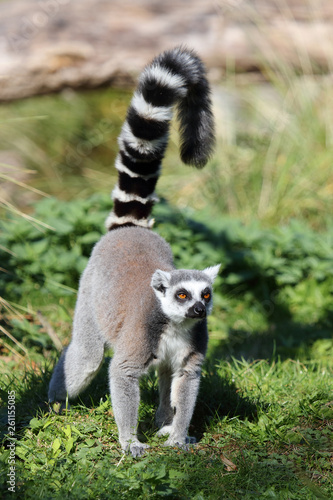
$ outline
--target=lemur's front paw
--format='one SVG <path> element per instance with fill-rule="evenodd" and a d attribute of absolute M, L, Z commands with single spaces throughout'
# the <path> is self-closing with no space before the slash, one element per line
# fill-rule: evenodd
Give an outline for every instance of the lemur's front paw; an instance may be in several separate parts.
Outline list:
<path fill-rule="evenodd" d="M 142 456 L 145 452 L 145 450 L 149 448 L 149 445 L 142 443 L 138 441 L 132 441 L 126 445 L 123 449 L 124 452 L 129 453 L 135 458 Z"/>
<path fill-rule="evenodd" d="M 188 436 L 184 437 L 177 436 L 173 431 L 173 429 L 172 425 L 165 425 L 157 432 L 157 436 L 162 436 L 169 435 L 168 439 L 167 440 L 163 445 L 164 446 L 176 446 L 188 451 L 189 449 L 189 445 L 194 444 L 196 443 L 196 439 L 197 438 Z"/>
<path fill-rule="evenodd" d="M 166 442 L 162 445 L 165 446 L 178 447 L 184 450 L 185 451 L 189 451 L 190 447 L 190 445 L 192 445 L 196 443 L 196 439 L 197 438 L 188 436 L 184 439 L 185 438 L 174 437 L 170 435 Z"/>

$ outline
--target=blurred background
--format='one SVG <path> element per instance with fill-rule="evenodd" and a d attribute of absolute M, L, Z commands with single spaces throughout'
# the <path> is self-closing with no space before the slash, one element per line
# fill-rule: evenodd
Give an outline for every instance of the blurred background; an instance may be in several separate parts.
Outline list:
<path fill-rule="evenodd" d="M 333 4 L 328 0 L 260 0 L 168 1 L 138 0 L 131 2 L 99 0 L 0 1 L 0 98 L 1 104 L 0 172 L 12 178 L 3 182 L 0 193 L 2 203 L 13 203 L 21 209 L 40 195 L 17 190 L 15 180 L 64 199 L 112 189 L 115 173 L 113 165 L 117 147 L 116 140 L 137 75 L 148 61 L 161 51 L 182 43 L 194 48 L 205 61 L 212 85 L 219 143 L 214 163 L 219 172 L 212 168 L 201 174 L 182 169 L 177 158 L 177 138 L 175 133 L 159 189 L 177 205 L 201 208 L 209 204 L 226 213 L 276 222 L 285 221 L 294 216 L 305 218 L 317 227 L 323 227 L 330 211 L 333 191 L 332 162 L 332 118 Z M 174 183 L 175 171 L 181 177 Z"/>

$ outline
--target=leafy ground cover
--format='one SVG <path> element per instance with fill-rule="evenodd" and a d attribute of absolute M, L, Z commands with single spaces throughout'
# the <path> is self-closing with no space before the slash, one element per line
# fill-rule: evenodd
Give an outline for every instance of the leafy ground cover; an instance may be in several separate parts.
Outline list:
<path fill-rule="evenodd" d="M 157 381 L 154 371 L 142 381 L 139 432 L 152 448 L 143 459 L 135 460 L 120 453 L 107 385 L 107 359 L 97 378 L 68 412 L 60 416 L 50 413 L 47 404 L 47 387 L 57 355 L 45 325 L 51 324 L 63 343 L 67 343 L 78 280 L 94 244 L 102 231 L 104 219 L 110 208 L 109 196 L 96 195 L 89 199 L 63 202 L 51 198 L 38 202 L 31 217 L 39 223 L 11 216 L 1 223 L 0 244 L 1 267 L 6 271 L 0 274 L 0 288 L 6 291 L 6 301 L 2 303 L 1 325 L 18 343 L 2 342 L 1 415 L 3 442 L 1 458 L 1 492 L 9 496 L 7 478 L 10 451 L 7 418 L 8 391 L 15 390 L 16 493 L 22 498 L 119 498 L 124 495 L 129 498 L 276 498 L 280 499 L 329 498 L 332 494 L 333 351 L 332 330 L 333 314 L 331 296 L 333 289 L 332 250 L 333 231 L 316 232 L 303 222 L 295 221 L 286 226 L 268 228 L 256 223 L 246 226 L 235 218 L 223 217 L 212 222 L 202 213 L 194 219 L 193 214 L 173 208 L 164 202 L 155 207 L 156 229 L 171 243 L 178 267 L 204 267 L 221 261 L 223 270 L 216 284 L 214 315 L 210 318 L 210 347 L 203 373 L 200 393 L 190 431 L 200 443 L 189 452 L 163 448 L 163 440 L 155 438 L 154 415 L 157 403 Z M 23 357 L 11 356 L 7 346 L 14 346 L 14 352 Z"/>

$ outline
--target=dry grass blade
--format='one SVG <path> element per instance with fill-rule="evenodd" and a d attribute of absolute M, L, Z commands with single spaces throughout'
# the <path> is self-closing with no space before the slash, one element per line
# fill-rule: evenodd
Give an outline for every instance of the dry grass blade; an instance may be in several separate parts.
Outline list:
<path fill-rule="evenodd" d="M 62 351 L 63 347 L 62 343 L 60 339 L 53 328 L 47 320 L 41 313 L 39 310 L 37 313 L 37 317 L 41 324 L 44 328 L 52 341 L 57 350 L 60 352 Z"/>
<path fill-rule="evenodd" d="M 0 331 L 4 334 L 11 340 L 21 349 L 22 349 L 24 353 L 28 356 L 29 355 L 28 352 L 22 344 L 9 332 L 3 327 L 0 324 Z"/>
<path fill-rule="evenodd" d="M 11 204 L 5 200 L 0 198 L 0 206 L 3 206 L 3 208 L 13 213 L 22 217 L 30 222 L 34 224 L 36 224 L 50 230 L 55 231 L 55 228 L 39 220 L 24 213 L 16 208 Z"/>
<path fill-rule="evenodd" d="M 5 308 L 13 313 L 22 320 L 24 319 L 24 316 L 17 310 L 20 309 L 27 313 L 32 314 L 32 311 L 22 306 L 17 304 L 13 304 L 9 302 L 2 297 L 0 295 L 0 305 L 1 305 Z"/>
<path fill-rule="evenodd" d="M 19 181 L 8 176 L 7 175 L 0 172 L 0 178 L 8 182 L 10 182 L 15 184 L 28 190 L 45 197 L 51 197 L 45 193 L 44 192 L 30 186 L 25 183 Z"/>
<path fill-rule="evenodd" d="M 2 250 L 13 256 L 15 256 L 15 253 L 10 250 L 2 245 L 0 245 L 0 250 Z M 0 267 L 0 271 L 5 273 L 7 272 L 4 268 Z"/>
<path fill-rule="evenodd" d="M 22 361 L 26 360 L 25 359 L 17 350 L 12 347 L 6 342 L 2 339 L 0 339 L 0 344 L 1 344 L 16 356 Z"/>
<path fill-rule="evenodd" d="M 27 174 L 33 174 L 38 173 L 36 172 L 38 171 L 25 168 L 15 166 L 7 163 L 1 162 L 0 161 L 0 166 L 4 167 L 11 170 L 22 172 L 22 171 Z"/>
<path fill-rule="evenodd" d="M 25 347 L 6 329 L 2 326 L 0 324 L 0 331 L 5 335 L 13 342 L 29 357 L 29 354 Z M 1 306 L 12 313 L 17 317 L 20 319 L 24 319 L 24 317 L 7 301 L 2 297 L 0 295 L 0 306 Z M 1 343 L 8 349 L 19 357 L 23 359 L 22 355 L 20 354 L 2 339 L 0 339 Z"/>
<path fill-rule="evenodd" d="M 226 467 L 227 471 L 233 471 L 237 470 L 237 466 L 231 461 L 223 455 L 220 455 L 221 460 Z"/>

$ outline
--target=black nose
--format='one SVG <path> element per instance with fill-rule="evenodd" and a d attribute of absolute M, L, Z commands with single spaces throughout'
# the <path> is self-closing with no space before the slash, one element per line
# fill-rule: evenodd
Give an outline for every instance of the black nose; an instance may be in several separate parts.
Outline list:
<path fill-rule="evenodd" d="M 191 308 L 189 311 L 189 316 L 192 318 L 205 318 L 206 314 L 206 309 L 205 305 L 200 302 L 196 302 Z"/>
<path fill-rule="evenodd" d="M 202 316 L 204 312 L 204 308 L 200 306 L 196 306 L 198 307 L 194 307 L 194 313 L 199 316 Z"/>

